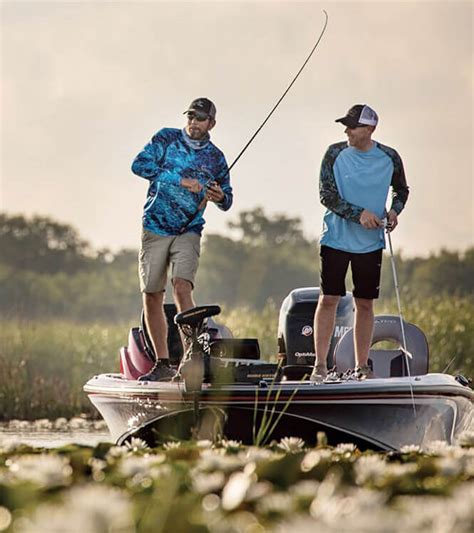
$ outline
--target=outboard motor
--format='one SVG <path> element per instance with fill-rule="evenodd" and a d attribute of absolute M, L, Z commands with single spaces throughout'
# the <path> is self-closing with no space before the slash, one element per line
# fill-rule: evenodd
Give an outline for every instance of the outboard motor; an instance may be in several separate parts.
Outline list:
<path fill-rule="evenodd" d="M 278 343 L 280 355 L 284 360 L 286 365 L 313 365 L 315 356 L 313 328 L 314 317 L 320 292 L 319 287 L 293 289 L 284 300 L 280 310 L 278 330 Z M 347 292 L 345 296 L 341 298 L 337 309 L 335 327 L 328 355 L 328 367 L 333 366 L 333 354 L 335 346 L 344 333 L 353 326 L 353 298 L 351 293 Z"/>

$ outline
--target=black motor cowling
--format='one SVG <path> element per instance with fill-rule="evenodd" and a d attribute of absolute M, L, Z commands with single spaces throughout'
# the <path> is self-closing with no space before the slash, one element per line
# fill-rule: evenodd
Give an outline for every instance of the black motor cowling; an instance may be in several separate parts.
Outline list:
<path fill-rule="evenodd" d="M 292 290 L 282 303 L 280 310 L 278 330 L 278 341 L 279 351 L 286 360 L 286 365 L 313 365 L 315 356 L 314 349 L 313 320 L 320 292 L 319 287 L 311 287 L 307 288 L 300 288 Z M 334 349 L 339 339 L 347 330 L 353 326 L 353 298 L 351 293 L 347 292 L 345 296 L 341 298 L 337 310 L 335 328 L 331 342 L 328 357 L 328 367 L 332 367 L 333 353 Z"/>

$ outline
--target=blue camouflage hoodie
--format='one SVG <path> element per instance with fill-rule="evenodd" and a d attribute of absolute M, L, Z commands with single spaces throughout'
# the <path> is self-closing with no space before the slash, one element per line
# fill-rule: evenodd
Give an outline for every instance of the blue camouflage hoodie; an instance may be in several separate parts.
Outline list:
<path fill-rule="evenodd" d="M 196 178 L 204 185 L 210 180 L 216 181 L 221 187 L 225 195 L 223 201 L 217 204 L 219 208 L 225 211 L 232 206 L 233 197 L 227 163 L 223 154 L 210 140 L 209 136 L 203 140 L 192 140 L 184 130 L 165 128 L 160 130 L 137 156 L 132 163 L 132 172 L 150 181 L 143 216 L 143 228 L 157 234 L 168 236 L 188 232 L 201 234 L 205 223 L 203 216 L 205 206 L 199 210 L 200 205 L 205 196 L 204 188 L 200 193 L 192 193 L 180 185 L 181 178 Z"/>

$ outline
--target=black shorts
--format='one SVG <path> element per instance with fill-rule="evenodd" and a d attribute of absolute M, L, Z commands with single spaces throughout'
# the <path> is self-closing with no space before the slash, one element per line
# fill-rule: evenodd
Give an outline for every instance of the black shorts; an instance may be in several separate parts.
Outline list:
<path fill-rule="evenodd" d="M 352 278 L 354 286 L 353 292 L 353 296 L 357 298 L 372 299 L 377 299 L 379 295 L 379 290 L 383 248 L 375 251 L 362 254 L 346 252 L 325 246 L 321 246 L 320 253 L 321 260 L 320 283 L 322 293 L 328 295 L 338 295 L 342 296 L 346 295 L 345 279 L 349 264 L 351 264 Z"/>

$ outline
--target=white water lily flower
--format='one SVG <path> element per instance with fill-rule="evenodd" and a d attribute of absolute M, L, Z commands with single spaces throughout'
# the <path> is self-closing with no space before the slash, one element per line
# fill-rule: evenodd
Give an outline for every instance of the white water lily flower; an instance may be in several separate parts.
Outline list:
<path fill-rule="evenodd" d="M 357 446 L 355 444 L 351 443 L 340 443 L 334 448 L 334 452 L 339 454 L 352 453 L 356 451 L 357 450 Z"/>
<path fill-rule="evenodd" d="M 106 533 L 135 533 L 132 512 L 132 505 L 127 494 L 117 489 L 101 485 L 94 484 L 72 488 L 64 497 L 62 505 L 43 504 L 27 519 L 20 520 L 15 523 L 15 531 L 22 533 Z"/>
<path fill-rule="evenodd" d="M 425 448 L 425 452 L 431 455 L 440 455 L 440 456 L 453 454 L 456 448 L 444 441 L 431 441 Z"/>
<path fill-rule="evenodd" d="M 402 447 L 401 447 L 400 451 L 402 454 L 421 453 L 422 451 L 420 446 L 418 445 L 406 445 Z"/>
<path fill-rule="evenodd" d="M 55 420 L 53 424 L 55 430 L 67 430 L 68 428 L 68 422 L 66 418 L 62 417 L 60 417 Z"/>
<path fill-rule="evenodd" d="M 196 468 L 200 471 L 207 472 L 213 472 L 217 470 L 227 473 L 243 468 L 248 461 L 249 460 L 240 453 L 236 454 L 227 455 L 223 449 L 219 450 L 207 449 L 202 451 L 200 460 Z"/>
<path fill-rule="evenodd" d="M 53 428 L 53 424 L 49 419 L 43 418 L 44 419 L 39 419 L 35 420 L 32 424 L 34 429 L 37 430 L 48 430 Z"/>
<path fill-rule="evenodd" d="M 358 458 L 354 465 L 354 469 L 356 480 L 356 484 L 360 485 L 378 479 L 384 475 L 387 467 L 387 464 L 381 456 L 377 455 L 366 455 Z"/>
<path fill-rule="evenodd" d="M 26 454 L 28 455 L 19 456 L 8 459 L 6 463 L 11 479 L 18 482 L 30 482 L 46 488 L 58 487 L 68 485 L 71 481 L 72 469 L 67 458 L 56 455 L 52 455 L 42 454 L 38 455 Z"/>
<path fill-rule="evenodd" d="M 107 430 L 108 428 L 107 423 L 103 420 L 95 420 L 97 421 L 93 421 L 92 426 L 94 430 L 102 431 L 103 430 Z"/>
<path fill-rule="evenodd" d="M 334 450 L 334 453 L 342 455 L 347 454 L 351 454 L 357 450 L 357 446 L 355 444 L 351 443 L 339 443 Z"/>
<path fill-rule="evenodd" d="M 459 475 L 463 470 L 463 462 L 453 457 L 440 457 L 435 460 L 435 464 L 437 468 L 439 473 L 444 476 L 449 476 L 453 477 Z"/>
<path fill-rule="evenodd" d="M 247 462 L 251 462 L 258 463 L 274 459 L 281 457 L 281 455 L 271 450 L 254 446 L 249 447 L 249 448 L 241 450 L 239 454 L 238 454 L 242 461 Z"/>
<path fill-rule="evenodd" d="M 71 430 L 83 429 L 87 429 L 89 427 L 89 423 L 86 418 L 80 417 L 74 417 L 69 420 L 69 421 L 68 425 Z"/>
<path fill-rule="evenodd" d="M 179 448 L 181 445 L 181 441 L 167 441 L 163 446 L 164 449 L 167 450 L 171 450 Z"/>
<path fill-rule="evenodd" d="M 228 452 L 235 452 L 241 449 L 243 444 L 239 441 L 231 440 L 229 440 L 224 439 L 220 441 L 219 445 Z"/>
<path fill-rule="evenodd" d="M 440 457 L 451 457 L 460 459 L 470 457 L 474 457 L 474 447 L 464 447 L 446 444 L 444 441 L 437 441 L 432 443 L 431 443 L 426 451 L 428 454 Z"/>
<path fill-rule="evenodd" d="M 332 454 L 331 450 L 327 449 L 321 449 L 317 450 L 312 450 L 306 453 L 301 464 L 301 468 L 302 472 L 308 472 L 318 465 L 322 461 L 330 461 L 332 458 Z"/>
<path fill-rule="evenodd" d="M 354 466 L 354 470 L 356 475 L 356 482 L 358 485 L 362 485 L 368 482 L 376 482 L 381 479 L 386 478 L 398 478 L 415 473 L 418 467 L 416 463 L 408 463 L 404 464 L 394 463 L 387 463 L 384 459 L 377 455 L 372 455 L 370 456 L 365 456 L 358 459 Z"/>
<path fill-rule="evenodd" d="M 348 530 L 360 531 L 356 526 L 359 516 L 366 516 L 370 521 L 374 514 L 378 510 L 382 510 L 386 500 L 386 494 L 366 489 L 341 486 L 336 476 L 334 479 L 325 479 L 321 484 L 317 494 L 310 507 L 310 515 L 324 523 L 331 524 L 336 524 L 350 526 Z M 330 486 L 325 487 L 326 483 Z M 345 531 L 344 527 L 340 528 Z"/>
<path fill-rule="evenodd" d="M 206 494 L 219 491 L 224 485 L 225 481 L 225 475 L 221 472 L 217 471 L 212 473 L 197 473 L 192 476 L 192 484 L 195 491 L 201 494 Z"/>
<path fill-rule="evenodd" d="M 143 439 L 135 437 L 132 437 L 130 440 L 125 443 L 125 447 L 129 453 L 134 453 L 149 449 L 148 445 Z"/>
<path fill-rule="evenodd" d="M 277 447 L 287 453 L 298 453 L 303 450 L 305 446 L 305 442 L 303 439 L 296 437 L 283 437 L 277 445 Z"/>
<path fill-rule="evenodd" d="M 198 440 L 196 444 L 198 448 L 203 449 L 205 449 L 212 448 L 213 444 L 214 443 L 210 440 L 202 439 L 204 440 Z"/>
<path fill-rule="evenodd" d="M 116 459 L 120 458 L 128 454 L 128 449 L 124 446 L 112 446 L 107 452 L 105 458 L 106 456 L 107 461 L 112 461 Z"/>
<path fill-rule="evenodd" d="M 27 420 L 23 420 L 14 419 L 9 421 L 8 426 L 11 429 L 22 431 L 31 429 L 30 428 L 30 424 Z"/>
<path fill-rule="evenodd" d="M 94 480 L 99 482 L 104 480 L 105 476 L 104 471 L 108 464 L 107 461 L 93 457 L 88 460 L 88 464 L 91 468 L 92 472 L 92 477 Z"/>
<path fill-rule="evenodd" d="M 155 454 L 157 455 L 133 456 L 125 456 L 120 462 L 117 469 L 118 473 L 125 478 L 131 480 L 135 484 L 140 483 L 145 478 L 159 478 L 164 472 L 158 467 L 165 461 L 166 457 L 164 454 Z"/>

